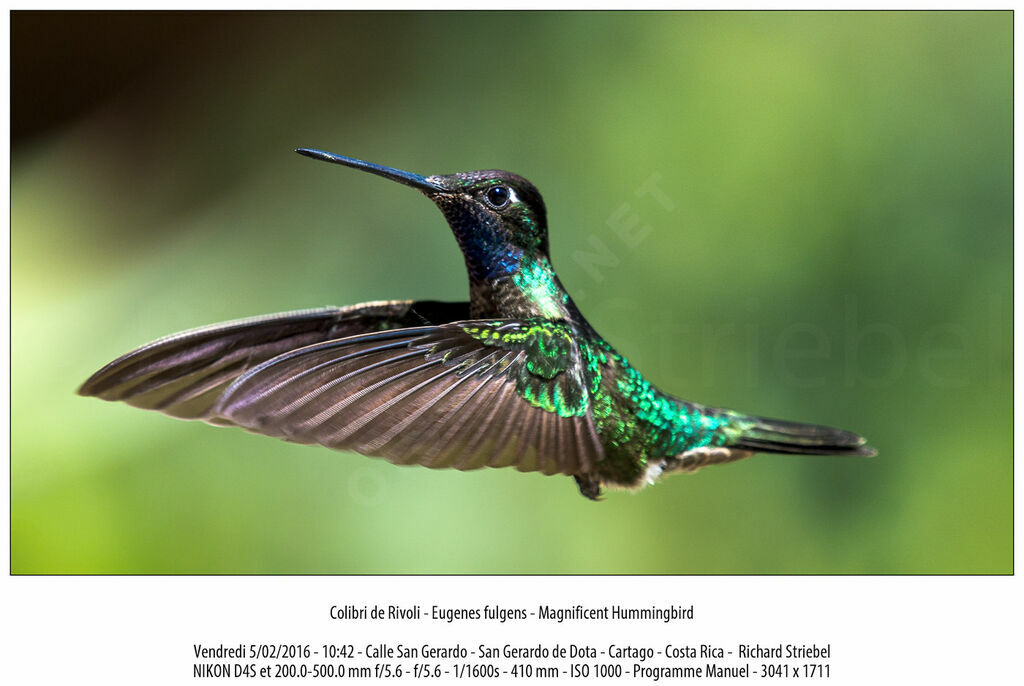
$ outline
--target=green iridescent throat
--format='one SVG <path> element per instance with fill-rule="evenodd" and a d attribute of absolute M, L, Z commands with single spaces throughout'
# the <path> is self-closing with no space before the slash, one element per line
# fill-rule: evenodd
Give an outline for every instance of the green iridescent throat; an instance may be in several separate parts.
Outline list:
<path fill-rule="evenodd" d="M 560 319 L 564 317 L 569 299 L 568 295 L 558 282 L 554 271 L 546 257 L 525 259 L 518 271 L 513 274 L 512 280 L 517 288 L 536 310 L 539 315 L 551 319 Z"/>

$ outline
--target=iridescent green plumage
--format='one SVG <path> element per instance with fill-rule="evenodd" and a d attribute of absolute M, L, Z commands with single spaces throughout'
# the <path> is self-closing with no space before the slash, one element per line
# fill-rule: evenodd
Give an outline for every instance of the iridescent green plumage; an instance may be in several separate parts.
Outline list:
<path fill-rule="evenodd" d="M 323 152 L 300 149 L 301 154 L 375 173 L 419 189 L 441 208 L 465 256 L 471 297 L 468 303 L 396 301 L 294 313 L 237 322 L 169 337 L 117 359 L 90 378 L 79 392 L 222 425 L 234 425 L 275 437 L 382 457 L 394 463 L 465 469 L 512 466 L 520 470 L 573 476 L 585 497 L 598 498 L 603 487 L 639 488 L 667 473 L 737 460 L 757 452 L 866 455 L 874 454 L 856 434 L 826 427 L 770 420 L 683 401 L 657 389 L 589 325 L 561 284 L 549 260 L 545 204 L 536 188 L 520 176 L 495 170 L 425 177 Z"/>

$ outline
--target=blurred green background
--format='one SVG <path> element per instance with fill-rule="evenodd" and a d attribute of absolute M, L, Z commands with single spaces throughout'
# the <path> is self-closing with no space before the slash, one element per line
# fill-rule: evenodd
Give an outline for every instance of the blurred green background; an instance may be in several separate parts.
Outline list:
<path fill-rule="evenodd" d="M 12 13 L 13 334 L 12 570 L 16 573 L 1004 573 L 1012 572 L 1011 327 L 1012 248 L 1011 13 L 585 13 L 81 14 Z M 636 495 L 612 493 L 603 504 L 585 501 L 570 479 L 494 469 L 468 473 L 407 468 L 77 397 L 73 390 L 100 365 L 154 338 L 198 325 L 269 312 L 389 298 L 465 299 L 466 281 L 457 247 L 438 211 L 417 193 L 372 176 L 312 162 L 290 152 L 296 146 L 318 147 L 424 173 L 498 167 L 524 174 L 543 191 L 548 205 L 553 262 L 592 324 L 656 384 L 685 398 L 770 416 L 843 426 L 867 435 L 881 454 L 874 460 L 764 456 L 667 480 Z"/>

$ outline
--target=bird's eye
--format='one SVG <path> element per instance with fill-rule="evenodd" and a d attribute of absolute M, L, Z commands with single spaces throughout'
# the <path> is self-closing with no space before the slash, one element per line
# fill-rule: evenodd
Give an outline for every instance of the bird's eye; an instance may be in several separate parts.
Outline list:
<path fill-rule="evenodd" d="M 495 209 L 501 209 L 508 205 L 510 198 L 510 191 L 508 187 L 499 185 L 492 187 L 487 191 L 485 196 L 488 203 Z"/>

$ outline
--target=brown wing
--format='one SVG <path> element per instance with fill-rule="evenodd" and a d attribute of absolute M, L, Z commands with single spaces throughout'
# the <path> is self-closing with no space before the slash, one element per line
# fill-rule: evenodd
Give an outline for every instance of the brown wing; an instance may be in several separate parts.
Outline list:
<path fill-rule="evenodd" d="M 247 371 L 282 353 L 323 341 L 385 329 L 450 322 L 468 317 L 468 303 L 447 303 L 408 300 L 367 303 L 340 308 L 330 307 L 270 315 L 218 324 L 172 335 L 137 349 L 113 361 L 92 375 L 77 392 L 84 396 L 94 396 L 113 401 L 122 401 L 140 408 L 157 410 L 178 418 L 203 420 L 217 424 L 229 423 L 222 418 L 212 416 L 210 410 L 227 386 Z"/>
<path fill-rule="evenodd" d="M 433 468 L 477 469 L 483 467 L 515 466 L 518 470 L 570 474 L 589 473 L 603 453 L 588 412 L 564 416 L 528 401 L 520 391 L 531 387 L 529 332 L 518 322 L 466 322 L 436 327 L 421 327 L 370 334 L 314 345 L 282 355 L 249 372 L 229 388 L 215 410 L 232 423 L 252 431 L 296 442 L 314 444 L 382 457 L 395 464 L 418 464 Z M 547 397 L 586 399 L 586 389 L 576 367 L 538 377 L 551 390 Z M 466 332 L 479 328 L 506 333 L 508 342 L 482 341 Z"/>

